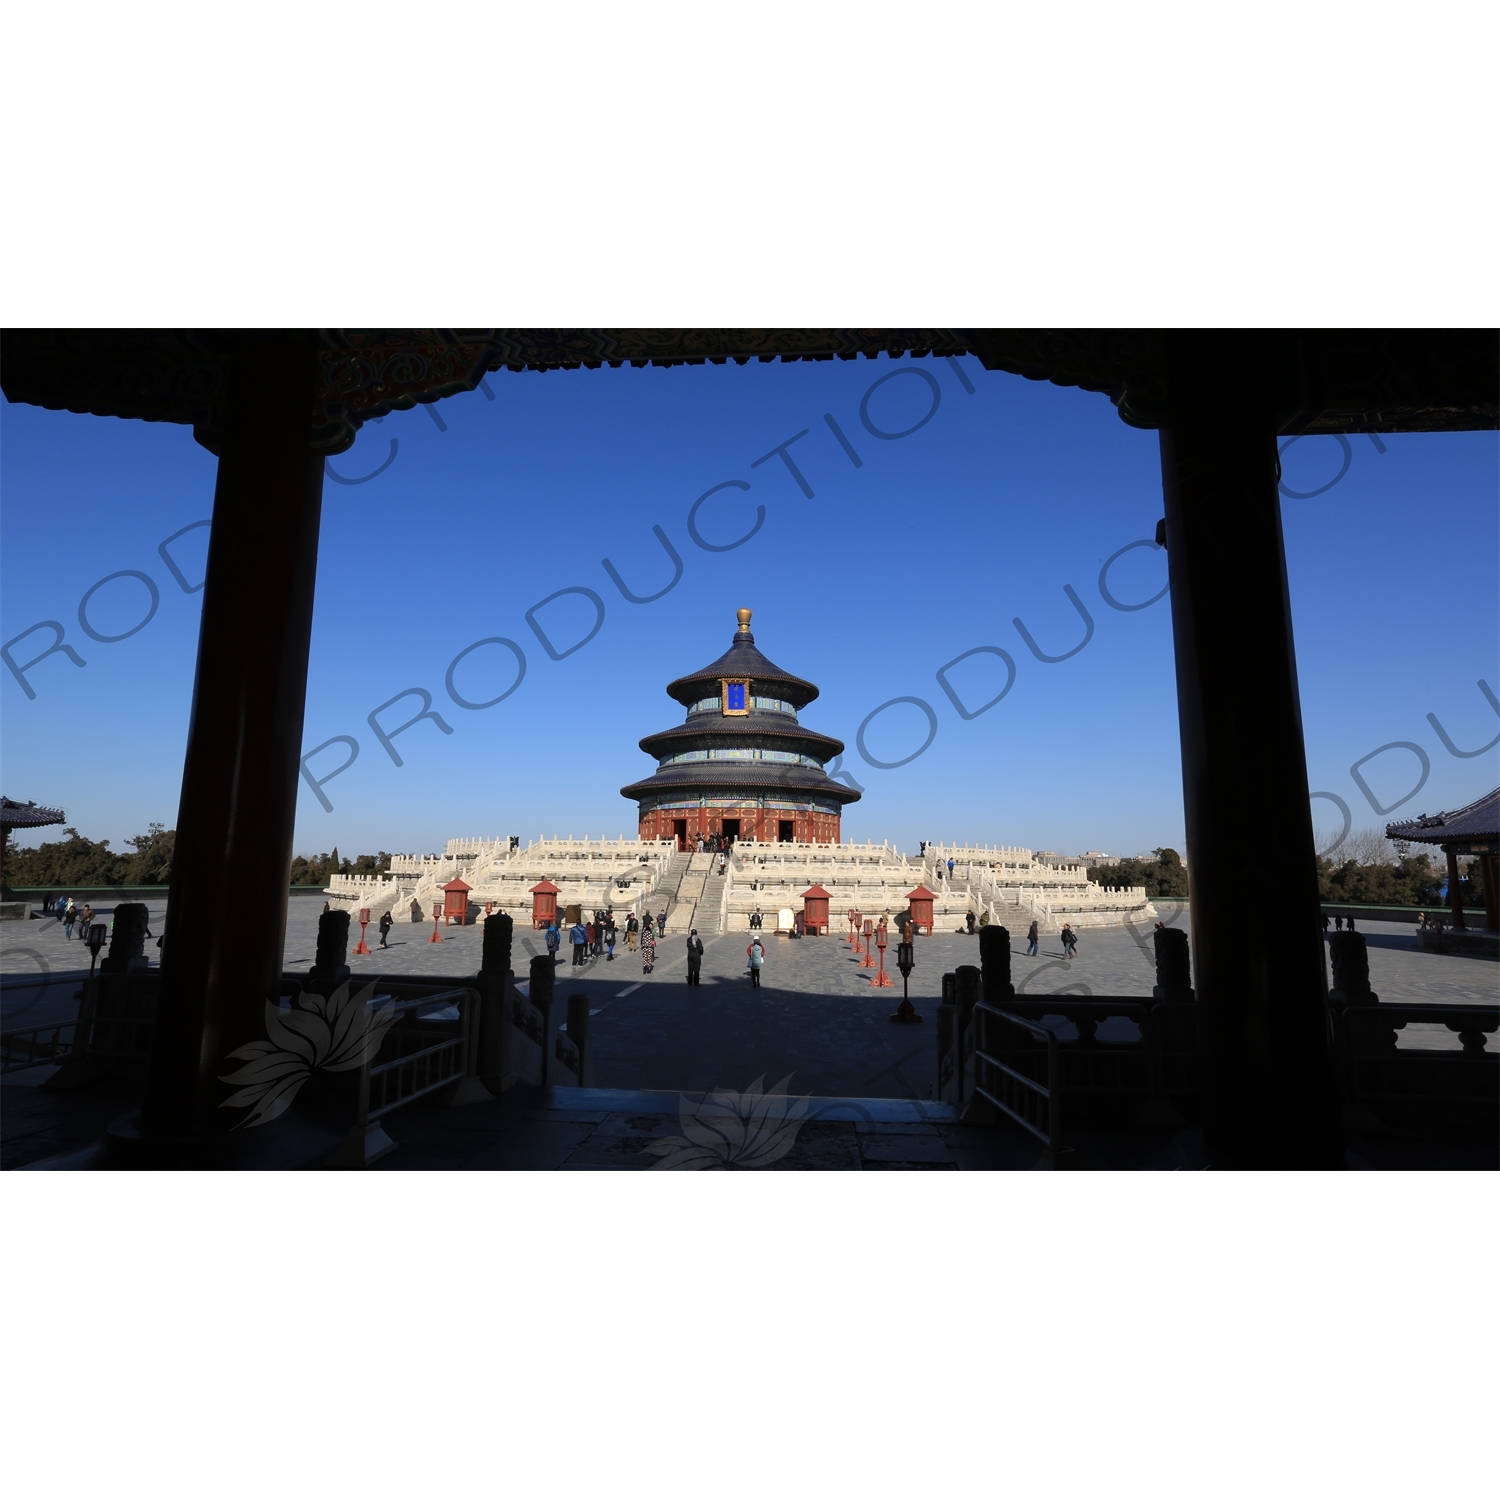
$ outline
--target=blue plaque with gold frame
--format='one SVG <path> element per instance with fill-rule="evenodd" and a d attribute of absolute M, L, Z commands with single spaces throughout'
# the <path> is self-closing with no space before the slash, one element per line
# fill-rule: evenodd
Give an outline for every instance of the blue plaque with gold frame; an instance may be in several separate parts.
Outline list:
<path fill-rule="evenodd" d="M 722 699 L 722 715 L 727 716 L 744 716 L 750 713 L 750 679 L 721 679 Z"/>

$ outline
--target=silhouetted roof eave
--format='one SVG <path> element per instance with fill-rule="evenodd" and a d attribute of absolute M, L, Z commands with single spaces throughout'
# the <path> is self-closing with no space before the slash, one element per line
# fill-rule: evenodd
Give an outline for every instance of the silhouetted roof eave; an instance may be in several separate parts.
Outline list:
<path fill-rule="evenodd" d="M 1441 845 L 1470 842 L 1500 842 L 1500 787 L 1460 809 L 1431 816 L 1424 814 L 1415 819 L 1387 824 L 1386 836 L 1393 840 Z"/>
<path fill-rule="evenodd" d="M 365 421 L 474 390 L 488 372 L 695 364 L 974 355 L 986 368 L 1105 394 L 1130 426 L 1163 426 L 1171 410 L 1169 346 L 1183 331 L 1151 329 L 487 329 L 292 329 L 317 352 L 318 370 L 310 426 L 313 449 L 332 456 L 348 449 Z M 1491 329 L 1253 330 L 1254 338 L 1272 344 L 1287 378 L 1286 432 L 1325 433 L 1490 430 L 1500 425 L 1500 342 Z M 9 401 L 96 415 L 191 424 L 199 441 L 216 453 L 223 430 L 229 366 L 248 341 L 285 336 L 285 330 L 15 329 L 5 331 L 0 383 Z M 1228 371 L 1244 348 L 1245 330 L 1218 333 Z"/>

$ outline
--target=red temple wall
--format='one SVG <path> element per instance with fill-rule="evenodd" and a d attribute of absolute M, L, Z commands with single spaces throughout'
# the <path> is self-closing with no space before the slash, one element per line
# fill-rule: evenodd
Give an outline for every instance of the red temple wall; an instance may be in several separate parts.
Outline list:
<path fill-rule="evenodd" d="M 722 831 L 724 819 L 740 819 L 740 838 L 772 843 L 779 842 L 780 824 L 783 820 L 794 822 L 794 842 L 813 843 L 839 843 L 841 831 L 840 815 L 803 810 L 769 809 L 750 805 L 738 810 L 719 807 L 712 808 L 656 809 L 640 817 L 638 834 L 643 840 L 673 839 L 676 819 L 685 821 L 688 844 Z"/>

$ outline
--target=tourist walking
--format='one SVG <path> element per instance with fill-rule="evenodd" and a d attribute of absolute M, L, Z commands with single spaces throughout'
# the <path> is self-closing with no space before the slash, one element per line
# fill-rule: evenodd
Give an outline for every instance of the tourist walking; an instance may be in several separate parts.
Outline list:
<path fill-rule="evenodd" d="M 633 912 L 626 920 L 626 945 L 629 952 L 636 952 L 639 938 L 640 924 Z"/>
<path fill-rule="evenodd" d="M 1039 923 L 1034 919 L 1028 926 L 1026 956 L 1036 956 L 1038 951 L 1039 931 Z"/>
<path fill-rule="evenodd" d="M 95 914 L 92 907 L 89 903 L 85 903 L 78 913 L 79 931 L 79 940 L 87 942 L 90 928 L 94 921 Z"/>
<path fill-rule="evenodd" d="M 976 921 L 976 915 L 972 909 L 967 912 L 966 916 L 967 930 L 970 935 L 974 934 Z"/>
<path fill-rule="evenodd" d="M 701 986 L 701 967 L 704 951 L 704 945 L 695 928 L 693 928 L 687 940 L 687 983 L 692 986 Z"/>
<path fill-rule="evenodd" d="M 1069 924 L 1065 923 L 1062 928 L 1061 939 L 1065 952 L 1065 956 L 1069 959 L 1076 958 L 1077 942 L 1077 936 Z"/>
<path fill-rule="evenodd" d="M 649 975 L 653 972 L 656 946 L 655 936 L 650 926 L 646 925 L 642 928 L 641 939 L 641 950 L 643 966 L 643 974 Z"/>
<path fill-rule="evenodd" d="M 752 987 L 760 988 L 760 976 L 761 968 L 764 962 L 764 950 L 760 936 L 756 934 L 747 949 L 747 956 Z"/>
<path fill-rule="evenodd" d="M 62 913 L 62 921 L 66 938 L 71 941 L 74 926 L 77 919 L 77 911 L 73 899 L 69 897 Z"/>
<path fill-rule="evenodd" d="M 572 966 L 584 966 L 586 959 L 586 950 L 589 940 L 587 930 L 582 921 L 574 922 L 569 935 L 573 953 Z"/>
<path fill-rule="evenodd" d="M 760 909 L 757 905 L 756 909 L 749 919 L 749 926 L 752 931 L 759 931 L 763 926 L 763 917 Z"/>
<path fill-rule="evenodd" d="M 1341 914 L 1335 917 L 1335 931 L 1343 931 L 1344 920 Z"/>
<path fill-rule="evenodd" d="M 423 920 L 423 915 L 421 903 L 417 898 L 413 897 L 409 905 L 410 920 L 414 923 L 420 924 Z M 327 910 L 326 904 L 324 909 Z"/>
<path fill-rule="evenodd" d="M 664 906 L 659 913 L 657 919 L 657 929 L 658 933 L 661 937 L 665 937 L 665 931 L 667 919 L 667 910 Z"/>
<path fill-rule="evenodd" d="M 615 921 L 611 915 L 606 914 L 605 925 L 606 962 L 613 962 L 617 930 Z"/>
<path fill-rule="evenodd" d="M 378 925 L 380 934 L 379 948 L 388 948 L 387 939 L 393 925 L 393 919 L 389 909 L 382 914 Z"/>
<path fill-rule="evenodd" d="M 948 877 L 951 883 L 955 867 L 955 861 L 951 856 L 947 862 L 947 867 Z"/>
<path fill-rule="evenodd" d="M 1351 932 L 1355 931 L 1355 921 L 1354 917 L 1351 913 L 1346 919 L 1346 930 Z"/>

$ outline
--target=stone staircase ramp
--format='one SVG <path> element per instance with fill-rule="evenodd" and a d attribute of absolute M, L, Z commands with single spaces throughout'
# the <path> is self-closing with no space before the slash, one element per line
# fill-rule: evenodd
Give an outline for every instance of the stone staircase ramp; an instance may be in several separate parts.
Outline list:
<path fill-rule="evenodd" d="M 655 885 L 651 889 L 649 900 L 654 902 L 664 898 L 670 899 L 674 897 L 684 875 L 690 867 L 691 855 L 680 852 L 673 856 Z"/>
<path fill-rule="evenodd" d="M 674 901 L 668 908 L 667 934 L 686 934 L 696 923 L 695 914 L 703 893 L 704 883 L 708 873 L 704 871 L 690 867 L 679 884 Z"/>
<path fill-rule="evenodd" d="M 665 907 L 668 913 L 665 932 L 688 931 L 687 925 L 681 925 L 681 909 L 684 903 L 684 895 L 689 895 L 686 914 L 689 926 L 693 910 L 693 898 L 683 890 L 684 884 L 692 884 L 689 878 L 694 856 L 679 851 L 672 858 L 659 881 L 645 901 L 645 907 L 654 917 Z"/>
<path fill-rule="evenodd" d="M 725 899 L 731 876 L 727 873 L 721 877 L 714 871 L 705 880 L 697 907 L 697 926 L 701 936 L 718 935 L 724 930 Z"/>

